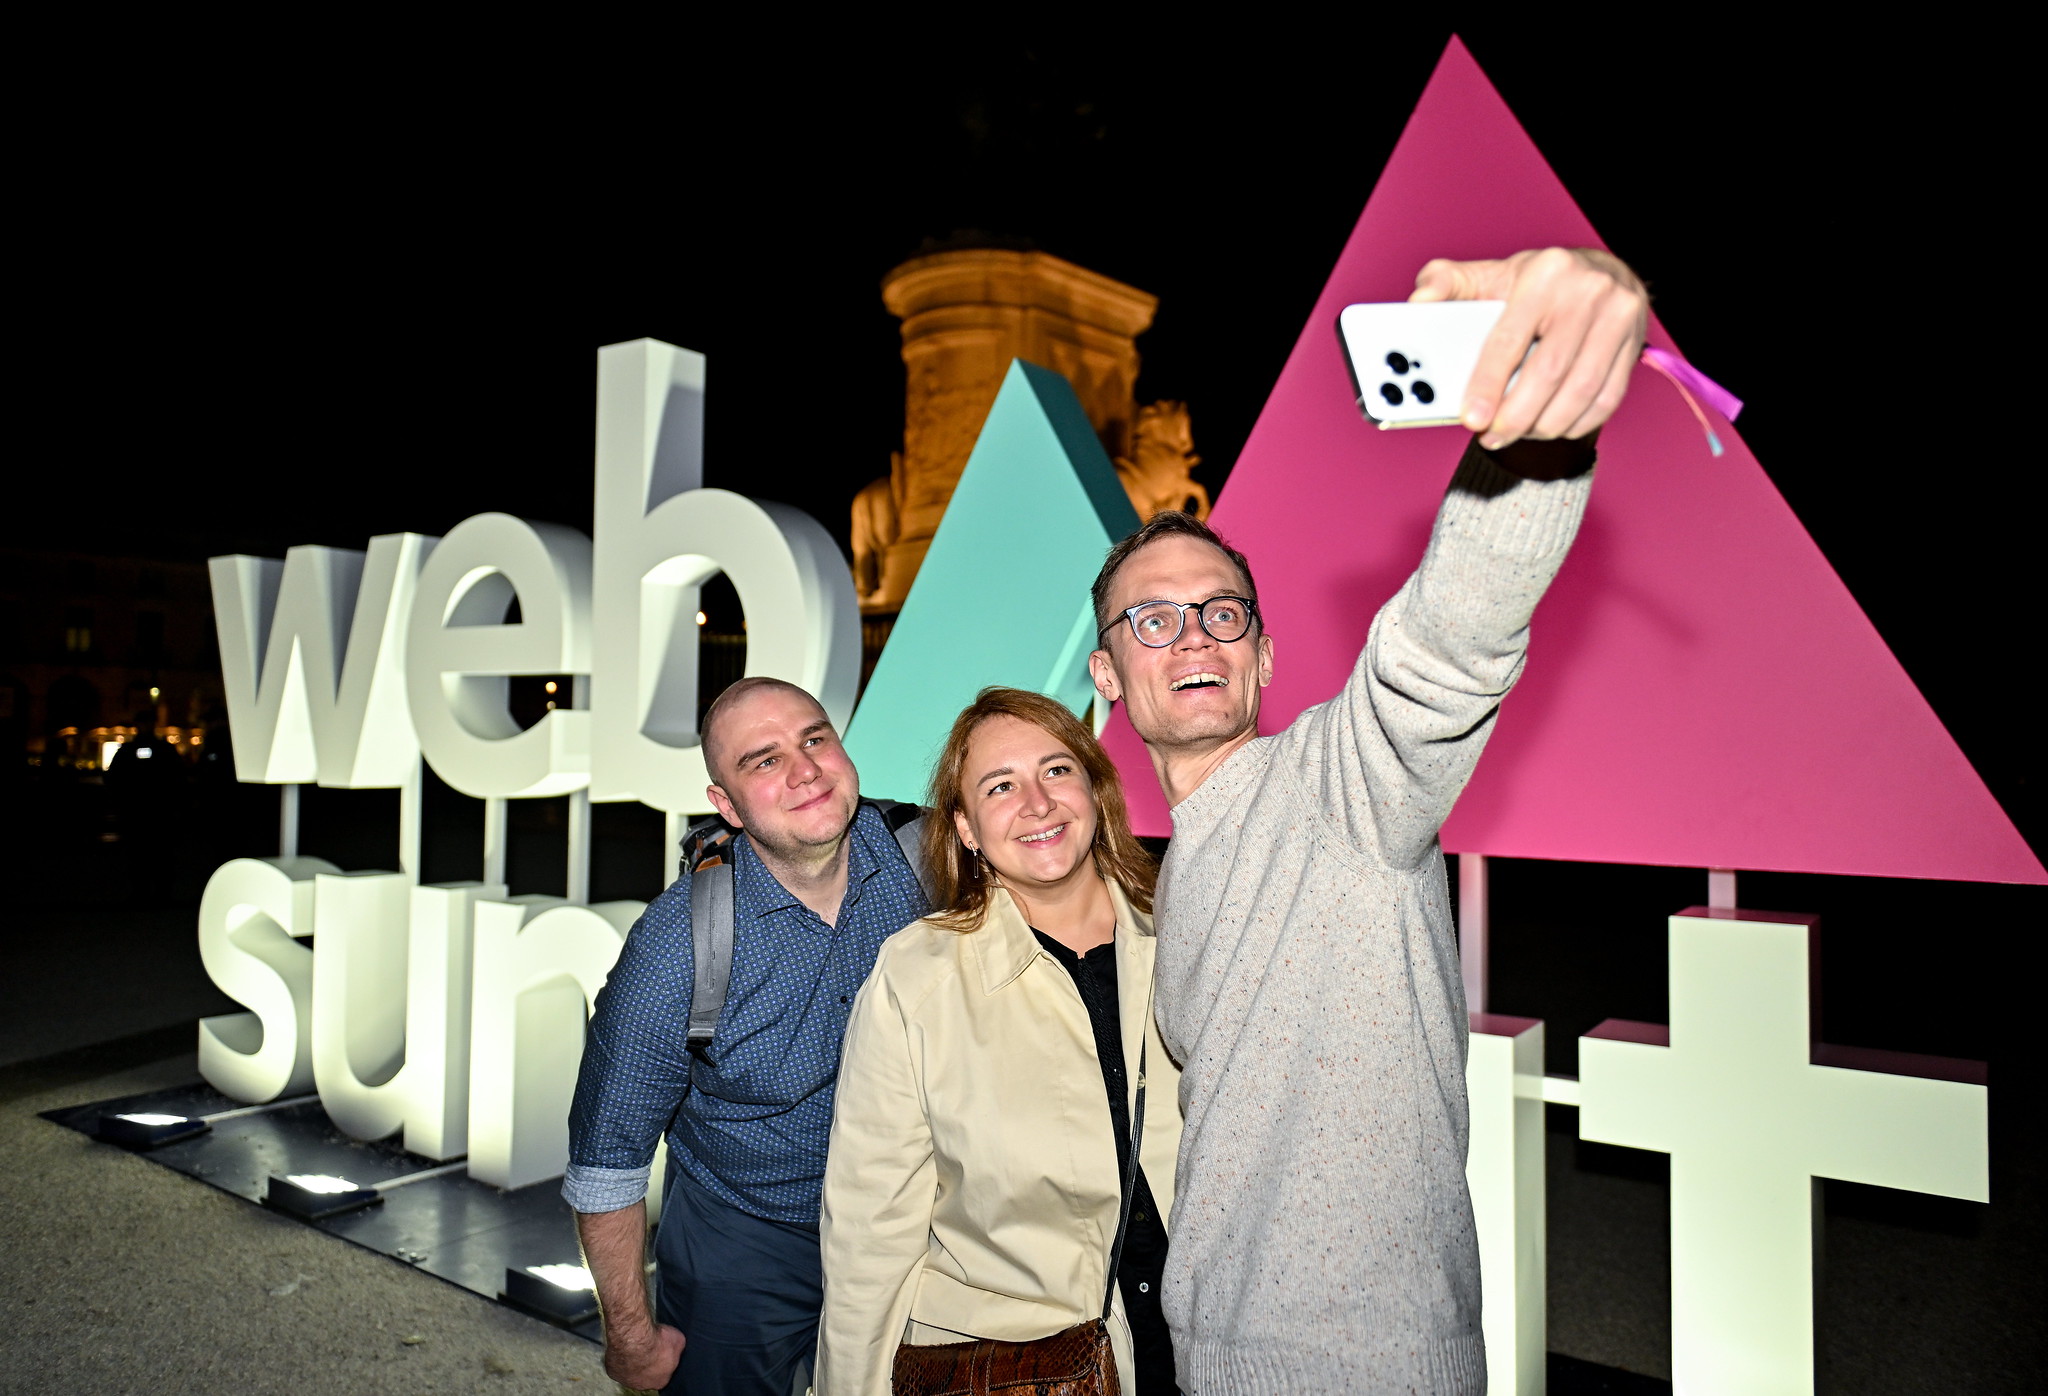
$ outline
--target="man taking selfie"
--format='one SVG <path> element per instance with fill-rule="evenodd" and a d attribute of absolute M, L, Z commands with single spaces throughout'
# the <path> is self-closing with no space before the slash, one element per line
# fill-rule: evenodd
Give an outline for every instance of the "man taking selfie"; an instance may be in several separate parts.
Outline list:
<path fill-rule="evenodd" d="M 1497 261 L 1427 264 L 1410 299 L 1506 301 L 1469 384 L 1461 421 L 1476 434 L 1456 469 L 1420 567 L 1381 609 L 1345 688 L 1274 736 L 1258 737 L 1259 698 L 1276 661 L 1247 560 L 1191 516 L 1163 513 L 1110 551 L 1093 590 L 1101 647 L 1090 658 L 1097 691 L 1125 706 L 1172 807 L 1174 831 L 1157 892 L 1157 1016 L 1165 1041 L 1181 1065 L 1185 1122 L 1162 1299 L 1186 1396 L 1484 1392 L 1478 1250 L 1467 1186 L 1466 1015 L 1439 833 L 1523 664 L 1531 615 L 1571 544 L 1590 490 L 1594 434 L 1620 404 L 1644 337 L 1647 298 L 1637 278 L 1608 253 L 1551 249 Z"/>

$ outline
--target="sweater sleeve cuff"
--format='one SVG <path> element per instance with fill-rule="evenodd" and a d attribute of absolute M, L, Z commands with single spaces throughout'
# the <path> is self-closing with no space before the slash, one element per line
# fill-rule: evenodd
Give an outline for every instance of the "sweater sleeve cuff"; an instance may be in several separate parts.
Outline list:
<path fill-rule="evenodd" d="M 1551 481 L 1532 480 L 1506 470 L 1475 442 L 1466 452 L 1452 480 L 1437 521 L 1437 535 L 1462 538 L 1496 555 L 1505 554 L 1534 562 L 1550 558 L 1568 548 L 1579 526 L 1594 478 L 1591 470 Z"/>
<path fill-rule="evenodd" d="M 1552 481 L 1576 477 L 1591 470 L 1595 462 L 1599 429 L 1582 438 L 1541 440 L 1524 438 L 1495 451 L 1487 451 L 1474 440 L 1471 450 L 1485 456 L 1504 471 L 1520 478 L 1535 481 Z"/>
<path fill-rule="evenodd" d="M 647 1194 L 651 1167 L 645 1166 L 634 1169 L 615 1169 L 571 1164 L 567 1168 L 562 1188 L 562 1196 L 576 1212 L 599 1213 L 621 1210 L 643 1200 Z"/>

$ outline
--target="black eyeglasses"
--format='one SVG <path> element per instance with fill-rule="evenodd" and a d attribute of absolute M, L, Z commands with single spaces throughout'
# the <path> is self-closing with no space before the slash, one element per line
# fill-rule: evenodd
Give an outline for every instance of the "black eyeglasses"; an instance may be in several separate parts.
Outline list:
<path fill-rule="evenodd" d="M 1202 631 L 1219 642 L 1226 643 L 1241 639 L 1248 631 L 1257 612 L 1257 603 L 1247 598 L 1223 595 L 1192 604 L 1154 599 L 1126 609 L 1122 614 L 1137 641 L 1146 647 L 1163 648 L 1175 643 L 1184 630 L 1187 612 L 1194 611 Z M 1098 639 L 1115 628 L 1116 621 L 1098 631 Z"/>

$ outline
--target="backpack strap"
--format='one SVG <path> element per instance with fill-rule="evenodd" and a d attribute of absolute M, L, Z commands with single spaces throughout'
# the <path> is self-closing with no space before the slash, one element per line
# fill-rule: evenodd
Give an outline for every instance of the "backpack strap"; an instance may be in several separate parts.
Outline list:
<path fill-rule="evenodd" d="M 929 812 L 917 805 L 878 800 L 874 801 L 929 902 L 933 894 L 933 882 L 923 849 L 923 833 Z"/>
<path fill-rule="evenodd" d="M 734 870 L 730 863 L 715 863 L 695 871 L 692 876 L 691 903 L 694 974 L 690 1016 L 687 1033 L 688 1052 L 697 1059 L 712 1065 L 708 1051 L 727 993 L 733 959 L 735 936 Z"/>
<path fill-rule="evenodd" d="M 918 874 L 918 886 L 924 887 L 924 900 L 932 902 L 932 872 L 924 860 L 924 822 L 931 817 L 913 804 L 914 818 L 903 821 L 895 830 L 897 846 L 903 848 L 903 860 L 914 874 Z"/>
<path fill-rule="evenodd" d="M 715 1065 L 708 1051 L 727 996 L 736 942 L 736 913 L 733 865 L 730 854 L 731 826 L 714 819 L 695 822 L 683 837 L 683 865 L 692 875 L 691 906 L 694 975 L 687 1039 L 690 1055 L 708 1065 Z M 881 815 L 929 900 L 933 884 L 923 856 L 922 833 L 927 812 L 918 805 L 878 799 L 870 801 Z"/>

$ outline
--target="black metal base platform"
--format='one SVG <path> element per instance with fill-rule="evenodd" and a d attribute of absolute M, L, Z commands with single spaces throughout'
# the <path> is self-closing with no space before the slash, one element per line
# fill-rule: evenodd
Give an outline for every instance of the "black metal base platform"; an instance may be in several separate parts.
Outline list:
<path fill-rule="evenodd" d="M 573 1215 L 554 1180 L 510 1192 L 477 1181 L 458 1170 L 391 1189 L 378 1204 L 307 1222 L 317 1229 L 401 1262 L 500 1303 L 508 1271 L 539 1265 L 580 1263 Z M 220 1120 L 206 1133 L 137 1152 L 148 1160 L 260 1205 L 272 1178 L 295 1174 L 330 1175 L 371 1187 L 440 1166 L 389 1143 L 363 1143 L 335 1129 L 316 1100 L 280 1109 Z M 202 1083 L 47 1112 L 42 1118 L 93 1136 L 102 1114 L 150 1112 L 195 1117 L 238 1109 L 238 1104 Z M 562 1327 L 594 1342 L 601 1338 L 595 1318 Z"/>

